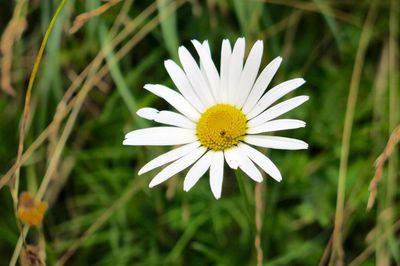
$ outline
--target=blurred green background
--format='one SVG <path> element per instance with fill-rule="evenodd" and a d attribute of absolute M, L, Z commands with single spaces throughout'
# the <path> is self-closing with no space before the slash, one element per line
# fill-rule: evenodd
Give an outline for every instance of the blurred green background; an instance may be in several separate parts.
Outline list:
<path fill-rule="evenodd" d="M 262 217 L 261 244 L 265 265 L 340 265 L 340 260 L 330 259 L 338 187 L 345 193 L 342 234 L 345 265 L 400 265 L 399 243 L 398 150 L 394 152 L 384 170 L 375 205 L 370 211 L 366 211 L 369 183 L 374 175 L 374 162 L 384 148 L 392 131 L 399 122 L 399 1 L 316 0 L 312 1 L 284 0 L 246 1 L 242 0 L 138 1 L 68 0 L 51 33 L 33 90 L 30 115 L 25 142 L 26 159 L 21 169 L 20 191 L 36 192 L 44 175 L 53 178 L 44 195 L 50 206 L 41 228 L 33 227 L 27 237 L 27 243 L 43 247 L 44 241 L 47 265 L 197 265 L 257 265 L 257 253 L 254 246 L 256 231 L 254 217 L 256 213 Z M 276 56 L 283 56 L 283 63 L 272 84 L 302 76 L 308 82 L 289 96 L 307 94 L 311 98 L 305 105 L 291 112 L 289 116 L 307 121 L 307 128 L 283 133 L 284 136 L 304 139 L 311 147 L 304 151 L 266 151 L 282 172 L 283 180 L 280 184 L 267 177 L 260 187 L 263 199 L 255 210 L 255 183 L 246 177 L 243 181 L 249 202 L 244 200 L 232 171 L 226 171 L 221 199 L 216 201 L 210 191 L 206 175 L 189 193 L 183 192 L 183 174 L 153 189 L 147 187 L 157 170 L 139 177 L 136 171 L 148 161 L 169 148 L 121 146 L 124 134 L 132 130 L 153 124 L 134 115 L 138 107 L 153 106 L 160 109 L 170 108 L 166 103 L 143 89 L 145 83 L 159 83 L 174 87 L 162 64 L 168 58 L 177 59 L 177 46 L 184 45 L 194 52 L 190 39 L 209 40 L 215 62 L 218 66 L 222 39 L 234 41 L 240 36 L 245 36 L 247 50 L 258 39 L 264 40 L 263 67 Z M 0 174 L 4 177 L 16 161 L 20 127 L 26 88 L 41 41 L 60 1 L 2 0 L 0 10 L 1 53 L 0 130 Z M 9 265 L 19 235 L 9 186 L 0 189 L 0 265 Z M 352 126 L 351 136 L 347 132 L 343 143 L 346 109 L 348 113 L 347 129 Z M 340 164 L 342 168 L 342 183 L 338 182 Z M 11 21 L 15 21 L 13 30 L 6 30 Z M 342 149 L 349 150 L 348 161 Z M 350 116 L 354 106 L 354 119 Z"/>

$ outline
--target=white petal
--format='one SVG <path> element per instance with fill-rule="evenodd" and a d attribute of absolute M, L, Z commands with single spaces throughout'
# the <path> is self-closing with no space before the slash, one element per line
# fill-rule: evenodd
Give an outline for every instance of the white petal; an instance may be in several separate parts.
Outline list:
<path fill-rule="evenodd" d="M 248 122 L 248 127 L 254 127 L 260 125 L 277 117 L 297 107 L 307 101 L 310 98 L 307 96 L 298 96 L 293 98 L 292 98 L 276 105 L 268 109 L 256 117 L 252 119 Z"/>
<path fill-rule="evenodd" d="M 181 46 L 178 50 L 180 60 L 184 70 L 189 80 L 198 96 L 202 99 L 205 104 L 206 108 L 211 106 L 216 103 L 214 98 L 206 81 L 203 76 L 199 67 L 193 57 L 185 47 Z"/>
<path fill-rule="evenodd" d="M 165 181 L 174 175 L 183 170 L 191 165 L 196 161 L 206 152 L 206 148 L 202 146 L 177 160 L 166 167 L 154 177 L 151 181 L 149 185 L 150 188 L 155 186 Z"/>
<path fill-rule="evenodd" d="M 197 121 L 200 117 L 200 113 L 195 110 L 191 104 L 187 102 L 187 101 L 182 95 L 175 91 L 165 86 L 156 84 L 146 84 L 144 87 L 145 89 L 162 98 L 175 108 L 177 110 L 193 121 Z"/>
<path fill-rule="evenodd" d="M 196 141 L 197 142 L 190 143 L 177 148 L 163 154 L 150 161 L 146 164 L 139 170 L 138 175 L 139 175 L 143 174 L 163 165 L 176 160 L 182 157 L 195 149 L 201 145 L 200 142 Z"/>
<path fill-rule="evenodd" d="M 213 152 L 213 156 L 212 161 L 210 168 L 210 184 L 211 190 L 214 195 L 216 199 L 219 199 L 221 196 L 224 168 L 224 156 L 222 151 L 217 151 L 219 152 Z"/>
<path fill-rule="evenodd" d="M 262 169 L 269 175 L 277 181 L 280 182 L 282 179 L 281 173 L 274 163 L 267 157 L 263 154 L 257 150 L 243 143 L 242 143 L 238 145 L 238 148 L 245 154 L 256 164 Z"/>
<path fill-rule="evenodd" d="M 219 80 L 220 80 L 218 72 L 213 61 L 212 61 L 210 49 L 207 41 L 206 41 L 202 44 L 196 40 L 192 40 L 192 42 L 200 58 L 201 65 L 203 66 L 205 74 L 205 76 L 207 79 L 212 90 L 212 92 L 214 96 L 218 103 L 220 101 L 219 90 L 218 92 Z"/>
<path fill-rule="evenodd" d="M 252 179 L 257 182 L 261 182 L 263 179 L 261 174 L 252 161 L 248 158 L 246 154 L 241 152 L 241 150 L 237 148 L 231 148 L 229 152 L 231 153 L 231 156 L 235 158 L 235 159 L 238 163 L 238 167 L 246 174 Z"/>
<path fill-rule="evenodd" d="M 237 97 L 238 89 L 238 85 L 242 71 L 243 65 L 243 61 L 245 49 L 245 39 L 243 38 L 239 38 L 236 42 L 233 49 L 229 65 L 229 84 L 228 99 L 228 103 L 233 104 L 234 104 L 234 102 Z"/>
<path fill-rule="evenodd" d="M 232 149 L 228 149 L 224 150 L 224 154 L 225 160 L 230 168 L 233 169 L 237 169 L 239 165 L 238 159 L 236 157 L 234 152 L 232 151 L 236 148 L 230 148 Z"/>
<path fill-rule="evenodd" d="M 133 131 L 125 135 L 125 140 L 123 141 L 123 145 L 131 145 L 135 146 L 142 145 L 176 145 L 189 143 L 193 142 L 197 140 L 195 130 L 175 127 L 154 127 L 150 128 L 146 128 Z"/>
<path fill-rule="evenodd" d="M 157 109 L 148 107 L 144 107 L 146 108 L 142 108 L 137 111 L 136 114 L 141 117 L 148 120 L 153 120 L 153 118 L 157 115 L 159 111 Z"/>
<path fill-rule="evenodd" d="M 299 87 L 306 82 L 305 81 L 305 80 L 301 78 L 297 78 L 282 83 L 276 86 L 266 93 L 257 103 L 254 107 L 248 114 L 246 112 L 248 118 L 250 119 L 256 116 L 262 112 L 276 101 L 288 93 Z"/>
<path fill-rule="evenodd" d="M 295 150 L 306 149 L 308 148 L 308 144 L 303 141 L 297 139 L 281 137 L 273 136 L 251 135 L 249 135 L 245 137 L 244 141 L 250 144 L 267 148 L 277 149 L 290 150 Z"/>
<path fill-rule="evenodd" d="M 205 173 L 210 167 L 213 157 L 213 151 L 208 151 L 205 155 L 198 160 L 188 172 L 185 178 L 184 183 L 184 191 L 189 191 L 198 181 Z"/>
<path fill-rule="evenodd" d="M 305 122 L 301 120 L 291 119 L 278 119 L 276 120 L 270 121 L 254 127 L 250 127 L 247 132 L 249 134 L 256 134 L 261 133 L 278 131 L 292 129 L 301 128 L 306 126 Z"/>
<path fill-rule="evenodd" d="M 137 113 L 139 116 L 149 120 L 152 120 L 159 123 L 176 126 L 178 127 L 194 129 L 196 128 L 196 124 L 184 116 L 180 114 L 174 112 L 168 111 L 159 111 L 153 108 L 149 108 L 145 107 L 147 108 L 142 108 L 137 111 Z"/>
<path fill-rule="evenodd" d="M 189 103 L 194 107 L 200 112 L 201 112 L 205 111 L 205 107 L 204 104 L 194 90 L 185 73 L 174 61 L 170 60 L 165 60 L 164 65 L 172 80 L 177 88 Z"/>
<path fill-rule="evenodd" d="M 221 53 L 220 72 L 220 82 L 221 98 L 222 102 L 226 103 L 228 99 L 229 81 L 229 70 L 231 55 L 231 46 L 229 40 L 225 39 L 222 43 Z"/>
<path fill-rule="evenodd" d="M 276 73 L 282 61 L 282 57 L 277 57 L 268 64 L 261 73 L 257 79 L 243 107 L 242 111 L 246 114 L 250 112 L 261 97 L 264 92 L 267 88 L 272 79 Z"/>
<path fill-rule="evenodd" d="M 247 59 L 241 75 L 238 87 L 239 88 L 235 106 L 240 109 L 243 105 L 247 98 L 257 76 L 259 69 L 262 57 L 263 49 L 263 41 L 257 41 L 253 46 L 251 50 Z"/>

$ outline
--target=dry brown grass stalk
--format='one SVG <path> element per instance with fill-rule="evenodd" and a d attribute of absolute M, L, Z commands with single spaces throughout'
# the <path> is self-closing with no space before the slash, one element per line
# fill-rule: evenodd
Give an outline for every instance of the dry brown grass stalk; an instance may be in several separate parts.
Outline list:
<path fill-rule="evenodd" d="M 71 28 L 69 32 L 73 34 L 79 30 L 84 24 L 92 18 L 100 15 L 107 11 L 110 8 L 118 3 L 122 1 L 123 0 L 110 0 L 101 6 L 95 9 L 85 13 L 78 15 L 75 19 Z"/>
<path fill-rule="evenodd" d="M 375 163 L 375 174 L 370 183 L 369 189 L 370 191 L 369 199 L 368 200 L 367 209 L 370 210 L 373 206 L 376 199 L 378 185 L 382 177 L 382 174 L 385 163 L 392 153 L 395 147 L 400 141 L 400 125 L 395 128 L 390 137 L 386 145 L 384 150 L 378 157 Z"/>
<path fill-rule="evenodd" d="M 302 16 L 302 12 L 298 12 L 294 11 L 295 12 L 292 12 L 287 23 L 287 27 L 286 29 L 284 45 L 282 49 L 282 57 L 286 59 L 284 60 L 289 60 L 289 58 L 293 50 L 293 48 L 295 44 L 294 42 L 296 35 L 299 23 L 300 20 Z"/>
<path fill-rule="evenodd" d="M 366 52 L 370 39 L 377 12 L 376 5 L 377 1 L 375 1 L 370 5 L 361 34 L 358 46 L 351 79 L 350 83 L 343 129 L 340 160 L 337 196 L 332 248 L 330 261 L 330 265 L 344 265 L 343 233 L 343 226 L 345 217 L 344 214 L 346 183 L 351 137 L 355 110 L 358 97 L 358 92 L 364 64 Z"/>
<path fill-rule="evenodd" d="M 0 45 L 0 50 L 2 55 L 1 62 L 1 86 L 4 92 L 10 95 L 15 96 L 15 91 L 13 87 L 12 88 L 11 72 L 13 57 L 13 51 L 14 43 L 19 40 L 27 25 L 25 17 L 24 10 L 26 7 L 26 0 L 19 0 L 16 4 L 13 15 L 4 32 L 1 38 Z"/>

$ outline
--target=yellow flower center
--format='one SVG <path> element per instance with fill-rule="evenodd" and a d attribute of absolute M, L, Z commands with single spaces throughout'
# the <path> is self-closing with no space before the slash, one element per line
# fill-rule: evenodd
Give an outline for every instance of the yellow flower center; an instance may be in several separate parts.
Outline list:
<path fill-rule="evenodd" d="M 218 104 L 211 107 L 204 112 L 197 123 L 197 127 L 196 128 L 198 137 L 201 144 L 209 149 L 216 151 L 224 150 L 238 144 L 245 136 L 247 129 L 247 118 L 240 110 L 233 106 L 228 104 Z"/>

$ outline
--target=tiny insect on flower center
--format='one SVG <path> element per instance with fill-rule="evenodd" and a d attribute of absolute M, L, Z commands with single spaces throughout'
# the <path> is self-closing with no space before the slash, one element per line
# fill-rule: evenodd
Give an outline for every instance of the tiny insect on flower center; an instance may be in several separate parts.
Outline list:
<path fill-rule="evenodd" d="M 237 108 L 228 104 L 218 104 L 211 107 L 204 112 L 197 123 L 197 127 L 196 128 L 198 137 L 201 144 L 209 149 L 216 151 L 224 150 L 238 144 L 244 137 L 247 131 L 247 117 Z"/>

